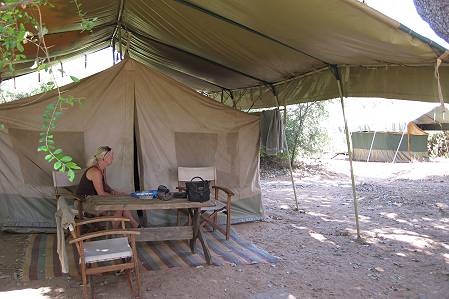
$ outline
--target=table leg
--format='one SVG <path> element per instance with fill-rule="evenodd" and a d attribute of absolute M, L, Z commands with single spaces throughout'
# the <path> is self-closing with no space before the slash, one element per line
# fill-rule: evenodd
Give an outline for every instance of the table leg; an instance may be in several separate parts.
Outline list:
<path fill-rule="evenodd" d="M 192 219 L 193 237 L 190 241 L 190 246 L 192 253 L 195 253 L 195 248 L 196 240 L 198 236 L 199 220 L 199 209 L 195 208 L 197 209 L 189 209 L 189 214 Z"/>
<path fill-rule="evenodd" d="M 208 265 L 212 264 L 211 263 L 211 257 L 209 249 L 207 244 L 203 237 L 202 231 L 201 227 L 198 227 L 197 237 L 198 237 L 201 243 L 205 258 Z"/>
<path fill-rule="evenodd" d="M 142 218 L 142 223 L 141 223 L 143 227 L 145 227 L 149 226 L 148 223 L 148 215 L 146 210 L 143 210 L 142 213 L 143 215 L 142 216 L 143 220 Z"/>
<path fill-rule="evenodd" d="M 198 237 L 201 243 L 204 254 L 207 264 L 211 265 L 211 257 L 209 249 L 205 240 L 204 239 L 200 225 L 200 210 L 199 208 L 195 208 L 192 213 L 192 209 L 189 209 L 189 213 L 192 218 L 193 230 L 193 237 L 190 241 L 190 245 L 191 247 L 192 253 L 195 253 L 195 248 L 196 240 Z"/>

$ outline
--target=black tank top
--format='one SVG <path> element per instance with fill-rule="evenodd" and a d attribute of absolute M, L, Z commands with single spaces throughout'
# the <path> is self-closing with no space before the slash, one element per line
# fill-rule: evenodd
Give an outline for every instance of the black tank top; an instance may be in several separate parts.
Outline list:
<path fill-rule="evenodd" d="M 98 194 L 95 189 L 94 185 L 92 181 L 88 179 L 86 175 L 88 170 L 93 167 L 91 167 L 86 170 L 81 178 L 78 186 L 76 192 L 77 195 L 84 198 L 87 196 L 94 195 L 98 195 Z M 105 183 L 104 176 L 102 177 L 103 183 L 103 187 L 106 192 L 108 188 L 107 187 Z M 97 166 L 92 166 L 95 167 Z"/>

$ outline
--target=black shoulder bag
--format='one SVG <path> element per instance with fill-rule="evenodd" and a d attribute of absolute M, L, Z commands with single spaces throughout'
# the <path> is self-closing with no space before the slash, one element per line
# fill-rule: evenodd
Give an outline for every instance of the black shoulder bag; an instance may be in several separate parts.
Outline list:
<path fill-rule="evenodd" d="M 210 198 L 210 194 L 209 181 L 205 181 L 200 177 L 193 177 L 190 182 L 186 182 L 186 187 L 187 197 L 189 201 L 196 202 L 204 202 L 209 200 Z M 193 181 L 196 179 L 200 179 L 201 180 Z"/>

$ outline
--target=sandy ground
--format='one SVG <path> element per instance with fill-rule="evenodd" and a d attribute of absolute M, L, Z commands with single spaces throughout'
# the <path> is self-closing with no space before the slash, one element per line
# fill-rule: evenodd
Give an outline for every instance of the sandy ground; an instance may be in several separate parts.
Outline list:
<path fill-rule="evenodd" d="M 244 237 L 282 259 L 276 265 L 266 264 L 222 267 L 178 268 L 143 273 L 143 298 L 345 298 L 449 298 L 449 202 L 448 198 L 449 182 L 449 161 L 402 164 L 368 163 L 354 162 L 360 209 L 360 226 L 362 242 L 357 241 L 353 204 L 348 162 L 341 160 L 330 160 L 317 163 L 296 172 L 299 212 L 292 209 L 295 205 L 289 177 L 266 178 L 262 180 L 263 198 L 266 210 L 266 221 L 233 226 Z M 80 298 L 81 292 L 78 280 L 62 278 L 24 283 L 13 280 L 13 268 L 25 241 L 23 235 L 0 234 L 1 249 L 0 260 L 0 298 Z M 95 281 L 96 298 L 131 298 L 125 277 L 109 275 L 97 277 Z"/>

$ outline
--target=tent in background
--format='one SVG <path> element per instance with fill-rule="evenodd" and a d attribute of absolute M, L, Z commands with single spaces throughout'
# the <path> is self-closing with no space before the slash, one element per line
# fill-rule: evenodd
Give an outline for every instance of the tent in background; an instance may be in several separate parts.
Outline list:
<path fill-rule="evenodd" d="M 449 130 L 449 111 L 444 105 L 439 105 L 421 116 L 407 124 L 406 130 L 402 132 L 366 131 L 352 132 L 353 156 L 354 160 L 372 162 L 393 162 L 428 161 L 429 157 L 427 147 L 428 135 L 425 131 Z"/>
<path fill-rule="evenodd" d="M 163 184 L 174 190 L 177 185 L 177 166 L 193 167 L 216 166 L 219 184 L 229 187 L 236 195 L 233 199 L 233 222 L 260 220 L 263 214 L 259 181 L 259 118 L 230 108 L 203 96 L 178 82 L 131 59 L 127 59 L 111 68 L 63 88 L 62 92 L 65 96 L 86 97 L 85 107 L 74 107 L 59 120 L 54 136 L 56 143 L 83 165 L 99 145 L 109 145 L 113 148 L 115 161 L 108 170 L 107 178 L 111 186 L 126 192 L 134 191 L 134 168 L 137 162 L 141 189 L 149 189 Z M 54 227 L 55 200 L 52 193 L 51 165 L 44 160 L 44 154 L 36 152 L 42 120 L 41 114 L 46 105 L 55 101 L 56 91 L 0 105 L 0 121 L 6 127 L 0 131 L 0 228 L 13 230 L 28 229 L 41 230 Z M 155 217 L 150 217 L 150 222 L 170 220 L 169 216 Z M 134 146 L 136 146 L 138 155 L 134 157 Z M 132 138 L 136 133 L 136 145 Z"/>
<path fill-rule="evenodd" d="M 351 133 L 353 152 L 353 159 L 357 161 L 376 162 L 409 162 L 414 160 L 421 161 L 428 161 L 427 142 L 427 135 L 425 132 L 421 133 L 415 132 L 393 132 L 371 131 L 360 131 Z"/>
<path fill-rule="evenodd" d="M 422 130 L 427 131 L 449 130 L 449 111 L 444 105 L 440 105 L 426 113 L 409 123 L 409 126 L 415 126 Z"/>

